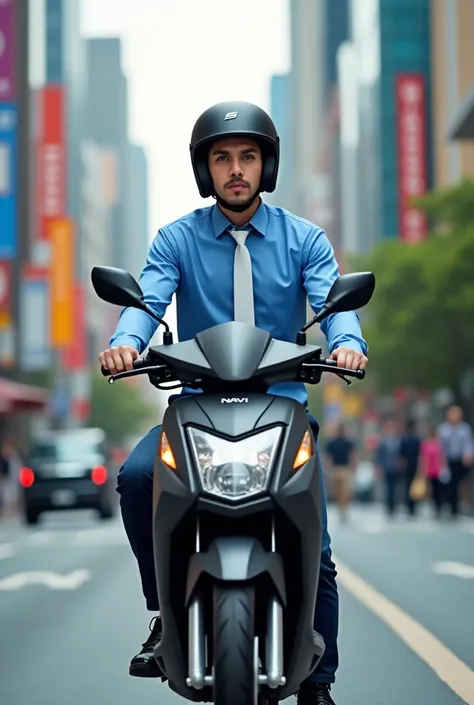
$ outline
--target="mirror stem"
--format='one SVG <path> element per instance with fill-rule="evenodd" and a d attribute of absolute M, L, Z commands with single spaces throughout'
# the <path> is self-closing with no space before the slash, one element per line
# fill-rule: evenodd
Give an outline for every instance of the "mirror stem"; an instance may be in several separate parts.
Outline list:
<path fill-rule="evenodd" d="M 312 319 L 302 327 L 301 331 L 304 332 L 305 332 L 311 327 L 318 322 L 317 319 L 316 315 L 313 319 Z"/>
<path fill-rule="evenodd" d="M 169 326 L 165 320 L 156 315 L 154 311 L 147 304 L 140 300 L 140 308 L 156 321 L 164 327 L 166 334 L 170 332 Z"/>

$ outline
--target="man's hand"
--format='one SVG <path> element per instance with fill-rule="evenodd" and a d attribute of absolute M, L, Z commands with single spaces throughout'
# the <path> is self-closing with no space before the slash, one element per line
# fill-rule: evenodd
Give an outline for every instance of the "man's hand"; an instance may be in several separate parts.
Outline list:
<path fill-rule="evenodd" d="M 104 368 L 110 371 L 112 375 L 128 370 L 132 370 L 134 361 L 139 358 L 139 353 L 137 349 L 131 346 L 120 346 L 110 348 L 101 353 L 98 358 L 99 361 Z"/>
<path fill-rule="evenodd" d="M 336 360 L 338 366 L 353 370 L 364 369 L 368 363 L 368 358 L 360 352 L 352 350 L 347 347 L 340 347 L 332 352 L 329 359 Z"/>

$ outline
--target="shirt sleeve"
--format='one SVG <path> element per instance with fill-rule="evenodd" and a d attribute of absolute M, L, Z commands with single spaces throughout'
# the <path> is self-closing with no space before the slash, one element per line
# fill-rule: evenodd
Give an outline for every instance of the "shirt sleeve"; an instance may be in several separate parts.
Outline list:
<path fill-rule="evenodd" d="M 302 275 L 305 289 L 311 306 L 315 314 L 319 313 L 324 304 L 332 284 L 339 276 L 338 266 L 333 249 L 325 232 L 319 228 L 314 228 L 308 236 L 304 246 Z M 326 338 L 330 353 L 340 347 L 344 346 L 366 355 L 368 351 L 368 346 L 362 335 L 359 316 L 355 310 L 331 315 L 321 323 L 321 329 Z"/>
<path fill-rule="evenodd" d="M 144 300 L 159 317 L 163 317 L 172 297 L 179 285 L 180 277 L 179 259 L 176 244 L 169 233 L 164 230 L 159 230 L 149 250 L 145 266 L 142 271 L 139 279 L 139 283 L 144 295 Z M 159 324 L 146 313 L 138 309 L 132 308 L 125 308 L 122 312 L 115 331 L 109 342 L 111 347 L 126 345 L 134 347 L 141 353 L 147 347 Z"/>

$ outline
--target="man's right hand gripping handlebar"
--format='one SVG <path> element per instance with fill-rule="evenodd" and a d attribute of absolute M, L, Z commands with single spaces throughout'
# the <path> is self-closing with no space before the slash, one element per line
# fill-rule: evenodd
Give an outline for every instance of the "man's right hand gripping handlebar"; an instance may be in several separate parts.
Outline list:
<path fill-rule="evenodd" d="M 101 353 L 98 358 L 102 368 L 101 370 L 103 375 L 114 375 L 121 372 L 134 369 L 134 364 L 140 357 L 138 350 L 131 346 L 118 346 L 109 348 Z"/>

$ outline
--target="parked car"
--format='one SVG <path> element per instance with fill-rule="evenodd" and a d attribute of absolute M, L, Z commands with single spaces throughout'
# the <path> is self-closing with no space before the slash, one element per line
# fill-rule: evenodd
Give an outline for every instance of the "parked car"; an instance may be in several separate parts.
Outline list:
<path fill-rule="evenodd" d="M 70 509 L 95 509 L 101 519 L 110 519 L 115 513 L 117 502 L 115 490 L 117 472 L 108 449 L 104 432 L 97 428 L 85 428 L 63 431 L 49 431 L 36 438 L 28 452 L 26 465 L 19 472 L 24 520 L 28 524 L 36 524 L 41 513 L 46 511 Z"/>

